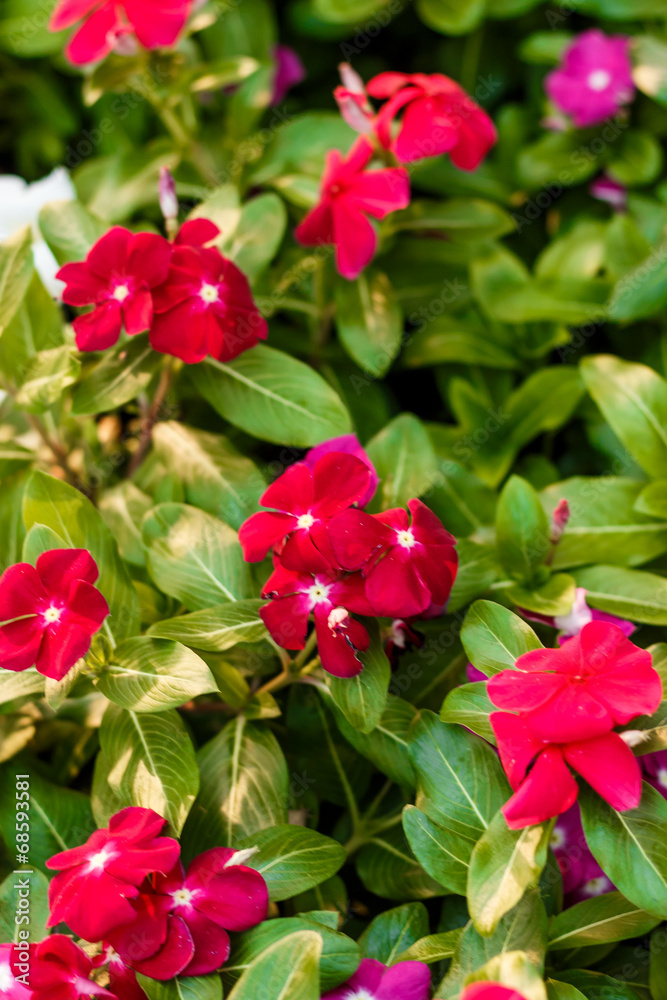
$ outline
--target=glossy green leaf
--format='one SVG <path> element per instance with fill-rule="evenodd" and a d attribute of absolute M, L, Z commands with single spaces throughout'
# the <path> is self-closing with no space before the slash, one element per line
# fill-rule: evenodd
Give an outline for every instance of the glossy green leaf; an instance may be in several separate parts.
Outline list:
<path fill-rule="evenodd" d="M 576 571 L 577 586 L 584 587 L 587 591 L 586 601 L 593 607 L 636 622 L 658 625 L 667 625 L 667 582 L 664 578 L 653 573 L 613 566 L 592 566 Z"/>
<path fill-rule="evenodd" d="M 530 626 L 521 618 L 502 606 L 490 601 L 476 601 L 468 611 L 461 632 L 461 639 L 468 657 L 475 667 L 490 676 L 509 668 L 514 668 L 517 658 L 528 651 L 540 648 L 542 644 Z"/>
<path fill-rule="evenodd" d="M 501 561 L 509 573 L 523 583 L 534 583 L 537 570 L 544 562 L 551 548 L 549 523 L 536 491 L 527 481 L 518 476 L 511 476 L 501 493 L 496 516 L 496 542 Z"/>
<path fill-rule="evenodd" d="M 160 356 L 150 345 L 147 334 L 141 334 L 118 344 L 109 351 L 104 353 L 98 363 L 89 370 L 84 369 L 84 376 L 77 384 L 72 395 L 72 409 L 75 414 L 94 414 L 113 409 L 133 399 L 146 390 L 160 362 Z"/>
<path fill-rule="evenodd" d="M 5 329 L 16 313 L 29 286 L 33 275 L 34 267 L 32 255 L 32 233 L 30 227 L 24 226 L 0 244 L 0 330 Z"/>
<path fill-rule="evenodd" d="M 437 474 L 437 461 L 435 452 L 423 424 L 413 414 L 400 414 L 367 444 L 367 451 L 380 477 L 381 482 L 374 500 L 374 505 L 377 510 L 406 505 L 409 499 L 421 496 L 430 488 Z"/>
<path fill-rule="evenodd" d="M 336 323 L 339 337 L 348 354 L 365 372 L 375 377 L 381 377 L 387 372 L 401 345 L 403 326 L 402 314 L 389 279 L 382 271 L 364 271 L 353 283 L 340 278 L 336 285 Z"/>
<path fill-rule="evenodd" d="M 314 830 L 302 826 L 281 824 L 263 829 L 238 841 L 238 849 L 257 846 L 258 850 L 248 863 L 262 874 L 267 883 L 270 899 L 277 901 L 290 898 L 324 882 L 338 872 L 346 858 L 345 851 L 339 843 Z"/>
<path fill-rule="evenodd" d="M 135 712 L 158 712 L 179 706 L 197 696 L 217 690 L 216 682 L 206 663 L 190 649 L 178 642 L 144 636 L 123 641 L 114 650 L 110 662 L 98 682 L 98 688 L 114 703 Z"/>
<path fill-rule="evenodd" d="M 549 950 L 561 950 L 588 946 L 601 943 L 620 941 L 628 938 L 642 937 L 656 926 L 660 919 L 640 909 L 623 897 L 620 892 L 610 892 L 597 897 L 586 899 L 568 908 L 554 918 L 551 924 L 549 934 Z"/>
<path fill-rule="evenodd" d="M 427 815 L 415 806 L 407 805 L 403 814 L 403 829 L 411 848 L 420 864 L 430 876 L 447 890 L 461 895 L 465 895 L 471 856 L 475 841 L 443 827 L 429 819 Z"/>
<path fill-rule="evenodd" d="M 391 670 L 377 626 L 372 620 L 368 619 L 363 621 L 370 635 L 370 645 L 368 651 L 358 656 L 364 668 L 354 677 L 344 677 L 328 676 L 329 691 L 337 707 L 352 727 L 364 734 L 371 733 L 379 723 L 385 710 L 388 688 L 391 676 Z"/>
<path fill-rule="evenodd" d="M 195 649 L 214 652 L 221 652 L 232 648 L 240 642 L 257 642 L 267 637 L 266 628 L 258 613 L 264 602 L 260 600 L 241 600 L 202 610 L 158 622 L 150 627 L 149 635 L 160 638 L 177 640 Z"/>
<path fill-rule="evenodd" d="M 246 970 L 229 995 L 228 1000 L 255 1000 L 264 995 L 274 1000 L 319 1000 L 319 963 L 322 952 L 322 939 L 317 931 L 304 930 L 293 933 L 269 946 Z"/>
<path fill-rule="evenodd" d="M 400 954 L 427 934 L 429 926 L 428 913 L 424 905 L 418 902 L 414 902 L 385 911 L 374 918 L 359 939 L 359 946 L 363 957 L 373 959 L 389 966 L 394 964 Z"/>

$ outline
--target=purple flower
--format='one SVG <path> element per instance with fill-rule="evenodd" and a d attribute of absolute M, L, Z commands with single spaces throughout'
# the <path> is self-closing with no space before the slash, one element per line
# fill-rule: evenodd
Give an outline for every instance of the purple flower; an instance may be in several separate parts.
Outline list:
<path fill-rule="evenodd" d="M 282 102 L 291 88 L 305 79 L 306 75 L 306 70 L 298 54 L 288 46 L 279 44 L 273 47 L 273 57 L 275 61 L 275 72 L 273 84 L 272 106 L 276 106 Z"/>
<path fill-rule="evenodd" d="M 354 434 L 347 434 L 321 443 L 308 451 L 302 462 L 312 470 L 315 464 L 322 456 L 331 452 L 341 452 L 352 455 L 362 461 L 371 471 L 371 477 L 368 490 L 358 501 L 358 507 L 363 508 L 373 499 L 379 482 L 379 477 L 371 460 L 357 438 Z"/>
<path fill-rule="evenodd" d="M 647 781 L 667 799 L 667 750 L 664 750 L 645 755 L 641 759 L 642 763 L 647 776 Z"/>
<path fill-rule="evenodd" d="M 430 992 L 431 978 L 428 966 L 423 963 L 414 961 L 403 962 L 388 968 L 378 961 L 371 959 L 363 959 L 356 973 L 345 983 L 322 996 L 322 1000 L 409 1000 L 427 1000 Z"/>
<path fill-rule="evenodd" d="M 590 184 L 589 190 L 590 194 L 598 200 L 608 203 L 617 211 L 624 212 L 627 208 L 628 190 L 624 185 L 616 181 L 607 174 L 603 174 Z"/>
<path fill-rule="evenodd" d="M 551 845 L 562 873 L 565 902 L 568 906 L 581 901 L 614 890 L 614 885 L 599 866 L 588 847 L 583 830 L 579 804 L 575 804 L 559 817 L 552 832 Z"/>
<path fill-rule="evenodd" d="M 637 626 L 633 623 L 622 619 L 612 614 L 590 608 L 586 601 L 587 590 L 583 588 L 577 588 L 575 592 L 575 599 L 571 608 L 567 614 L 558 616 L 546 616 L 523 609 L 518 609 L 526 619 L 548 625 L 559 630 L 558 641 L 560 645 L 579 634 L 585 625 L 592 621 L 601 621 L 613 624 L 620 628 L 627 638 L 635 631 Z"/>
<path fill-rule="evenodd" d="M 565 51 L 560 67 L 547 76 L 545 85 L 548 96 L 559 109 L 571 116 L 576 127 L 582 128 L 597 124 L 617 113 L 622 106 L 632 100 L 635 92 L 632 77 L 632 67 L 629 55 L 630 40 L 625 36 L 608 36 L 596 28 L 580 34 Z"/>
<path fill-rule="evenodd" d="M 468 681 L 473 682 L 485 681 L 488 680 L 487 675 L 473 665 L 472 663 L 468 662 L 466 669 L 466 673 Z"/>

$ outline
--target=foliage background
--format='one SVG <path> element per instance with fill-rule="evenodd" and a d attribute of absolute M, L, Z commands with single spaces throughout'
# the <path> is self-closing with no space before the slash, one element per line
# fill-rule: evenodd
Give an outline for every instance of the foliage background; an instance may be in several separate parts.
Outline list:
<path fill-rule="evenodd" d="M 45 0 L 3 0 L 0 4 L 0 147 L 3 169 L 34 181 L 62 163 L 72 171 L 79 202 L 45 207 L 39 226 L 60 262 L 78 258 L 111 223 L 158 229 L 157 172 L 166 164 L 176 176 L 182 209 L 213 217 L 226 234 L 223 248 L 247 273 L 270 325 L 269 343 L 230 365 L 184 368 L 160 408 L 151 452 L 136 472 L 131 458 L 143 444 L 161 361 L 140 336 L 101 357 L 77 356 L 69 329 L 32 272 L 29 231 L 0 250 L 0 369 L 7 396 L 0 412 L 0 558 L 4 567 L 63 541 L 91 548 L 102 568 L 102 587 L 112 606 L 118 675 L 103 672 L 104 642 L 96 649 L 101 673 L 54 685 L 33 676 L 2 678 L 2 783 L 8 791 L 18 766 L 30 771 L 45 819 L 36 826 L 35 866 L 64 844 L 74 845 L 128 801 L 155 805 L 183 835 L 185 853 L 222 843 L 260 844 L 277 877 L 271 889 L 283 919 L 307 913 L 281 933 L 327 925 L 329 987 L 354 968 L 358 935 L 363 952 L 389 962 L 408 950 L 433 962 L 438 997 L 456 996 L 465 977 L 508 951 L 523 955 L 501 975 L 537 1000 L 545 961 L 548 918 L 559 912 L 558 879 L 550 856 L 540 892 L 532 887 L 539 864 L 519 873 L 520 896 L 496 898 L 491 937 L 467 923 L 465 878 L 422 843 L 445 813 L 443 764 L 421 755 L 415 712 L 435 713 L 418 724 L 442 734 L 445 760 L 459 752 L 466 779 L 493 787 L 503 778 L 454 722 L 488 736 L 488 704 L 479 686 L 460 689 L 467 659 L 500 670 L 504 642 L 516 655 L 538 639 L 503 607 L 559 614 L 569 609 L 575 584 L 588 588 L 590 604 L 640 623 L 640 645 L 660 644 L 667 619 L 667 330 L 667 192 L 663 149 L 667 126 L 667 8 L 663 0 L 585 0 L 546 4 L 532 0 L 302 0 L 276 5 L 260 0 L 208 4 L 198 12 L 198 29 L 171 55 L 109 59 L 84 80 L 62 57 L 63 37 L 48 34 Z M 270 480 L 308 447 L 354 427 L 383 477 L 377 510 L 421 495 L 460 541 L 461 568 L 447 617 L 424 626 L 428 641 L 390 676 L 377 639 L 360 696 L 304 685 L 255 696 L 281 666 L 255 614 L 265 568 L 245 568 L 234 534 Z M 336 277 L 330 257 L 299 249 L 291 231 L 315 197 L 326 150 L 348 147 L 354 135 L 340 120 L 331 94 L 342 58 L 366 78 L 385 69 L 445 73 L 460 81 L 493 116 L 501 137 L 479 171 L 464 175 L 443 158 L 412 167 L 413 205 L 383 225 L 380 255 L 356 284 Z M 626 858 L 621 915 L 606 935 L 575 925 L 570 952 L 555 946 L 547 959 L 550 999 L 595 998 L 603 987 L 614 998 L 665 998 L 664 945 L 651 948 L 645 935 L 667 917 L 666 807 L 655 800 L 655 838 Z M 543 80 L 571 36 L 592 25 L 632 35 L 638 93 L 628 115 L 595 129 L 546 132 Z M 300 52 L 308 77 L 276 108 L 270 107 L 273 45 L 279 40 Z M 588 183 L 605 170 L 629 188 L 628 213 L 617 213 L 591 196 Z M 552 563 L 547 566 L 546 519 L 564 496 L 573 515 Z M 311 831 L 316 860 L 294 870 L 277 860 Z M 275 939 L 252 931 L 238 943 L 237 970 Z M 121 665 L 155 662 L 167 680 L 132 684 Z M 139 776 L 138 729 L 159 758 L 155 773 Z M 317 968 L 304 941 L 304 998 L 317 995 Z M 625 850 L 609 817 L 595 820 L 611 831 L 603 855 Z M 659 712 L 645 750 L 667 746 Z M 12 869 L 11 831 L 1 818 L 6 873 Z M 191 634 L 179 618 L 183 611 L 202 613 Z M 109 776 L 130 746 L 132 758 L 120 778 Z M 490 823 L 503 795 L 484 812 Z"/>

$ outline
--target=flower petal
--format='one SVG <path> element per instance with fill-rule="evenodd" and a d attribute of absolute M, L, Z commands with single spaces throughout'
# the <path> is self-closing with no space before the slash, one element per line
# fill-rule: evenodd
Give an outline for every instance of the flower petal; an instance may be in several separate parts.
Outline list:
<path fill-rule="evenodd" d="M 641 797 L 641 773 L 639 764 L 630 749 L 617 733 L 609 733 L 597 738 L 570 744 L 563 748 L 565 759 L 613 808 L 622 811 L 635 808 L 639 805 Z"/>
<path fill-rule="evenodd" d="M 560 748 L 551 747 L 542 751 L 532 769 L 518 790 L 501 809 L 510 829 L 521 829 L 532 825 L 536 825 L 561 814 L 571 807 L 578 795 L 578 785 L 566 765 Z"/>

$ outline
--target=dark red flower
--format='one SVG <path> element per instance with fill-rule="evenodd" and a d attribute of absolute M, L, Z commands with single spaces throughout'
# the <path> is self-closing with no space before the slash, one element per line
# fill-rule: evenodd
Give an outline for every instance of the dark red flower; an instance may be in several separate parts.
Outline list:
<path fill-rule="evenodd" d="M 128 334 L 134 335 L 149 329 L 153 319 L 153 301 L 151 290 L 166 280 L 172 251 L 171 245 L 161 236 L 143 232 L 135 234 L 121 227 L 114 227 L 96 242 L 89 252 L 85 261 L 65 264 L 57 273 L 57 277 L 66 283 L 62 301 L 73 306 L 94 305 L 95 309 L 74 319 L 77 347 L 83 351 L 94 351 L 107 349 L 117 342 L 123 326 Z"/>
<path fill-rule="evenodd" d="M 422 647 L 425 640 L 424 635 L 412 628 L 410 623 L 402 619 L 393 619 L 391 626 L 391 634 L 385 645 L 385 652 L 393 670 L 398 667 L 401 654 L 409 650 Z"/>
<path fill-rule="evenodd" d="M 302 461 L 313 471 L 318 460 L 326 454 L 333 452 L 342 452 L 353 456 L 361 460 L 368 468 L 370 472 L 370 479 L 367 492 L 355 502 L 358 507 L 363 508 L 373 499 L 379 482 L 379 476 L 370 458 L 362 446 L 355 434 L 347 434 L 322 442 L 309 450 Z"/>
<path fill-rule="evenodd" d="M 515 793 L 503 807 L 502 811 L 510 828 L 517 829 L 540 823 L 563 813 L 573 805 L 578 795 L 578 787 L 568 765 L 581 775 L 613 808 L 622 811 L 638 807 L 641 796 L 641 772 L 637 760 L 619 734 L 611 732 L 589 739 L 558 743 L 544 741 L 534 733 L 529 719 L 504 712 L 491 713 L 490 719 L 497 741 L 502 764 Z"/>
<path fill-rule="evenodd" d="M 81 549 L 58 549 L 41 553 L 35 567 L 25 562 L 7 568 L 0 579 L 0 660 L 4 668 L 16 671 L 23 671 L 34 665 L 41 674 L 59 681 L 89 649 L 92 635 L 98 631 L 109 612 L 106 600 L 93 585 L 98 576 L 97 565 L 88 551 Z"/>
<path fill-rule="evenodd" d="M 148 996 L 138 983 L 136 974 L 122 959 L 109 944 L 101 954 L 93 960 L 93 965 L 97 968 L 107 966 L 109 974 L 109 985 L 112 992 L 121 1000 L 149 1000 Z"/>
<path fill-rule="evenodd" d="M 654 713 L 662 699 L 662 682 L 652 666 L 651 654 L 633 644 L 618 626 L 605 621 L 591 621 L 578 634 L 556 649 L 542 648 L 525 653 L 516 660 L 516 669 L 503 670 L 490 679 L 487 692 L 494 705 L 503 710 L 520 713 L 529 720 L 531 731 L 541 740 L 562 743 L 588 739 L 608 732 L 616 726 L 627 724 L 634 716 Z"/>
<path fill-rule="evenodd" d="M 31 988 L 35 991 L 33 1000 L 86 1000 L 93 996 L 107 997 L 113 1000 L 126 1000 L 95 982 L 90 978 L 93 968 L 93 962 L 79 946 L 70 938 L 64 935 L 57 934 L 48 937 L 37 946 L 35 956 L 30 975 Z"/>
<path fill-rule="evenodd" d="M 267 918 L 268 892 L 265 880 L 259 872 L 242 864 L 248 854 L 224 848 L 214 848 L 196 857 L 185 873 L 180 863 L 165 876 L 157 876 L 133 904 L 136 915 L 133 923 L 110 935 L 110 940 L 122 960 L 139 972 L 161 980 L 178 975 L 205 975 L 222 966 L 229 955 L 230 945 L 228 931 L 245 931 Z"/>
<path fill-rule="evenodd" d="M 47 868 L 60 872 L 51 881 L 49 889 L 50 917 L 48 926 L 54 926 L 63 921 L 78 935 L 91 942 L 103 939 L 114 929 L 133 920 L 136 915 L 129 900 L 139 896 L 139 887 L 149 873 L 171 871 L 179 856 L 181 848 L 176 840 L 159 835 L 167 822 L 151 809 L 127 807 L 110 818 L 109 827 L 95 831 L 84 845 L 60 853 L 47 860 Z"/>
<path fill-rule="evenodd" d="M 367 496 L 371 482 L 371 470 L 359 457 L 341 452 L 329 452 L 324 454 L 311 466 L 305 462 L 294 463 L 264 493 L 260 500 L 262 506 L 274 508 L 272 512 L 258 512 L 245 521 L 238 533 L 246 561 L 255 562 L 264 559 L 271 548 L 279 547 L 282 565 L 290 570 L 311 572 L 328 570 L 336 563 L 326 532 L 326 525 L 333 516 Z"/>
<path fill-rule="evenodd" d="M 456 575 L 458 561 L 455 548 L 456 540 L 443 526 L 439 519 L 418 499 L 408 501 L 412 524 L 404 508 L 397 508 L 372 515 L 351 508 L 331 519 L 327 529 L 332 548 L 340 566 L 347 570 L 362 569 L 367 597 L 375 614 L 397 618 L 416 617 L 440 613 L 446 604 Z"/>
<path fill-rule="evenodd" d="M 268 328 L 254 301 L 247 278 L 236 265 L 222 255 L 217 248 L 204 246 L 220 234 L 220 230 L 209 220 L 197 219 L 184 223 L 175 239 L 171 264 L 162 284 L 154 292 L 154 317 L 150 332 L 151 345 L 157 350 L 180 358 L 187 363 L 197 363 L 209 355 L 221 361 L 229 361 L 267 337 Z"/>
<path fill-rule="evenodd" d="M 345 157 L 336 149 L 328 153 L 320 190 L 320 201 L 306 216 L 295 230 L 296 239 L 305 246 L 335 245 L 337 268 L 341 275 L 350 280 L 356 278 L 371 261 L 377 245 L 377 236 L 368 216 L 383 220 L 391 211 L 406 208 L 410 200 L 409 176 L 403 168 L 366 169 L 374 154 L 372 143 L 362 134 Z"/>
<path fill-rule="evenodd" d="M 373 98 L 388 99 L 378 114 L 378 137 L 385 148 L 391 148 L 401 163 L 449 153 L 453 163 L 462 170 L 475 170 L 497 140 L 497 132 L 489 116 L 456 82 L 441 74 L 406 74 L 386 71 L 373 78 L 367 85 L 368 92 Z M 392 123 L 401 109 L 405 109 L 397 138 L 392 140 Z"/>
<path fill-rule="evenodd" d="M 368 633 L 362 624 L 351 617 L 350 612 L 371 617 L 373 611 L 364 593 L 364 584 L 361 574 L 345 575 L 333 571 L 311 574 L 290 571 L 279 563 L 263 589 L 262 596 L 272 600 L 259 611 L 261 616 L 275 642 L 284 648 L 296 650 L 304 648 L 309 617 L 312 612 L 314 617 L 318 648 L 323 668 L 333 675 L 349 677 L 358 674 L 363 666 L 358 654 L 367 650 L 369 645 Z"/>

